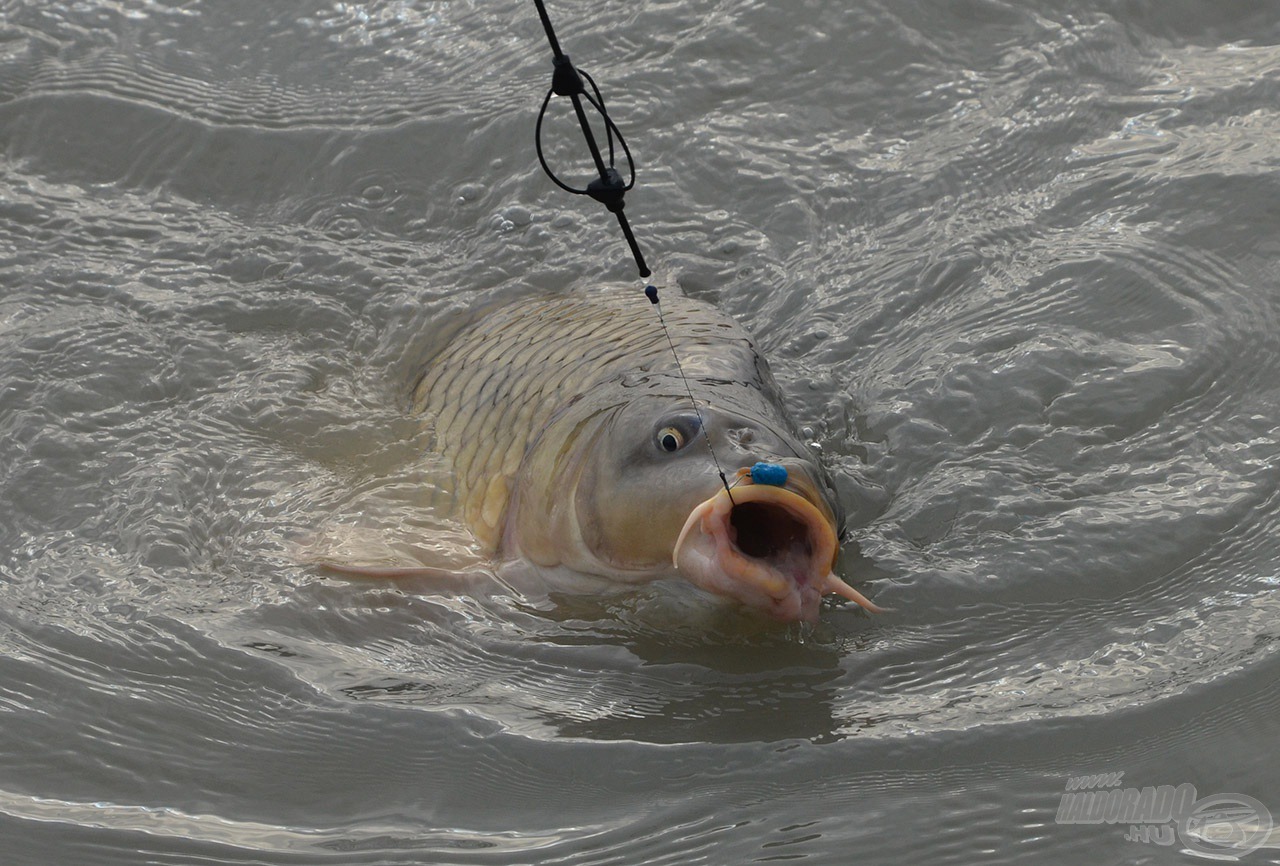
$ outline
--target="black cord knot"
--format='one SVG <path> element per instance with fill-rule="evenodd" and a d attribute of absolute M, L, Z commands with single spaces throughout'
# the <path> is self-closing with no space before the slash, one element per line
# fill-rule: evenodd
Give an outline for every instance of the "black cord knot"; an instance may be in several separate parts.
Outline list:
<path fill-rule="evenodd" d="M 605 205 L 610 212 L 616 213 L 622 210 L 624 206 L 624 196 L 628 187 L 616 169 L 612 165 L 605 168 L 604 176 L 590 182 L 586 188 L 587 194 L 595 200 Z"/>
<path fill-rule="evenodd" d="M 586 92 L 582 79 L 567 54 L 562 54 L 553 58 L 554 69 L 551 90 L 555 95 L 562 96 L 580 95 Z"/>

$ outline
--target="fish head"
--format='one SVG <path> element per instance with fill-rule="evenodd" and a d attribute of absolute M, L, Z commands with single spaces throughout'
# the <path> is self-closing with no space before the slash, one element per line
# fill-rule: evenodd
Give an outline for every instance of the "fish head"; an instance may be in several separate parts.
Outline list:
<path fill-rule="evenodd" d="M 831 486 L 808 448 L 777 419 L 748 409 L 702 404 L 650 394 L 595 411 L 568 413 L 551 426 L 527 458 L 507 535 L 513 547 L 538 563 L 629 582 L 679 576 L 708 591 L 786 621 L 815 619 L 822 595 L 848 588 L 831 572 L 838 553 L 839 508 Z M 788 470 L 784 486 L 754 484 L 745 469 L 760 461 L 775 462 Z"/>

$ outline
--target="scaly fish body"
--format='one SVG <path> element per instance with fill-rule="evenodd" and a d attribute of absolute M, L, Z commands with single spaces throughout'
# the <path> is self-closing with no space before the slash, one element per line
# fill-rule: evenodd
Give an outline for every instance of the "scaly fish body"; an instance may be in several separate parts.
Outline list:
<path fill-rule="evenodd" d="M 836 555 L 838 508 L 829 481 L 783 411 L 780 395 L 767 365 L 742 327 L 710 306 L 669 292 L 661 306 L 687 385 L 653 307 L 635 291 L 613 290 L 519 302 L 496 310 L 459 334 L 428 366 L 414 390 L 414 405 L 431 423 L 435 447 L 453 466 L 459 510 L 483 551 L 508 568 L 530 567 L 542 574 L 590 575 L 628 583 L 679 577 L 783 620 L 814 619 L 822 594 L 834 591 L 874 611 L 875 607 L 831 573 Z M 759 461 L 777 462 L 789 470 L 785 489 L 738 480 L 738 470 Z M 739 484 L 731 495 L 725 492 L 706 438 L 725 472 Z M 695 413 L 687 388 L 692 388 L 700 412 Z"/>

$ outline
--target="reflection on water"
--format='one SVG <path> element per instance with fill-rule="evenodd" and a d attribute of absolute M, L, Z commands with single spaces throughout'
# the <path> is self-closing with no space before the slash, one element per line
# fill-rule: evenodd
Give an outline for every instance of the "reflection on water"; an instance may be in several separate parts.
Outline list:
<path fill-rule="evenodd" d="M 613 3 L 553 9 L 570 52 L 600 80 L 641 166 L 628 210 L 651 259 L 756 332 L 800 424 L 810 428 L 835 476 L 857 545 L 841 568 L 894 612 L 877 617 L 833 607 L 816 627 L 786 629 L 719 608 L 684 586 L 578 597 L 517 597 L 502 586 L 342 580 L 295 561 L 289 544 L 358 509 L 361 492 L 394 489 L 388 520 L 409 509 L 424 437 L 405 397 L 420 363 L 484 304 L 593 279 L 629 284 L 630 266 L 610 220 L 549 188 L 532 158 L 531 125 L 550 67 L 537 17 L 523 3 L 312 3 L 286 13 L 269 3 L 10 3 L 0 17 L 0 421 L 7 449 L 0 465 L 0 815 L 9 863 L 745 862 L 764 858 L 965 861 L 1160 860 L 1173 850 L 1123 841 L 1122 830 L 1053 824 L 1065 776 L 1124 770 L 1127 783 L 1246 794 L 1280 811 L 1273 757 L 1276 712 L 1277 434 L 1280 333 L 1275 286 L 1278 36 L 1274 10 L 1262 3 L 1098 2 L 1066 11 L 993 1 L 942 4 Z"/>

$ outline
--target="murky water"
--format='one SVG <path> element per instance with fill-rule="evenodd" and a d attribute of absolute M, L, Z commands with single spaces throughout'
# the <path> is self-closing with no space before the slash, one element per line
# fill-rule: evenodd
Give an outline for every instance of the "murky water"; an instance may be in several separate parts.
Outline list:
<path fill-rule="evenodd" d="M 805 863 L 1188 862 L 1187 843 L 1126 842 L 1127 826 L 1056 821 L 1068 776 L 1123 772 L 1123 787 L 1193 784 L 1201 796 L 1237 792 L 1279 811 L 1280 538 L 1280 15 L 1272 2 L 995 2 L 551 2 L 567 50 L 600 81 L 641 165 L 628 210 L 651 259 L 752 329 L 837 479 L 860 551 L 844 569 L 893 614 L 829 611 L 815 631 L 790 630 L 719 612 L 667 587 L 609 599 L 474 597 L 417 583 L 349 582 L 294 563 L 284 543 L 411 465 L 424 443 L 404 398 L 416 368 L 462 313 L 486 302 L 592 278 L 636 285 L 616 228 L 599 207 L 561 194 L 538 172 L 530 132 L 551 64 L 531 2 L 236 2 L 11 0 L 0 5 L 0 830 L 5 863 Z M 1270 841 L 1245 860 L 1278 862 Z"/>

